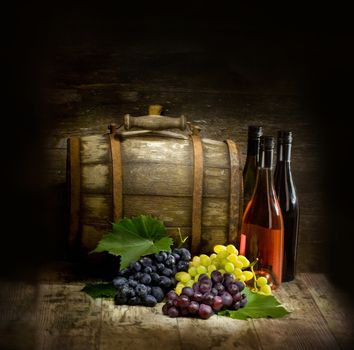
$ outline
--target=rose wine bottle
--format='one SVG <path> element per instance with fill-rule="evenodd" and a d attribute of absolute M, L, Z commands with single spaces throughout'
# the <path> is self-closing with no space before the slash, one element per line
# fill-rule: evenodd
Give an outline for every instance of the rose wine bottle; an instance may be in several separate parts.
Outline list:
<path fill-rule="evenodd" d="M 259 162 L 259 156 L 260 138 L 262 134 L 262 127 L 258 126 L 248 126 L 248 136 L 247 155 L 245 165 L 243 171 L 243 183 L 244 187 L 243 208 L 243 212 L 246 207 L 252 196 L 256 180 L 257 169 Z"/>
<path fill-rule="evenodd" d="M 282 280 L 285 282 L 293 280 L 295 278 L 296 268 L 297 248 L 299 224 L 299 205 L 291 169 L 291 157 L 292 135 L 291 131 L 278 131 L 277 154 L 277 161 L 274 176 L 275 189 L 283 216 L 284 226 L 284 247 L 283 270 Z"/>
<path fill-rule="evenodd" d="M 272 167 L 274 144 L 274 138 L 269 136 L 262 136 L 260 144 L 260 157 L 261 161 L 258 168 L 256 182 L 253 194 L 251 199 L 247 206 L 243 217 L 241 231 L 240 254 L 245 255 L 251 262 L 258 259 L 258 261 L 254 268 L 255 273 L 258 277 L 263 276 L 267 278 L 268 282 L 273 289 L 280 285 L 282 278 L 283 256 L 284 232 L 284 227 L 282 215 L 278 200 L 275 192 L 272 173 Z"/>

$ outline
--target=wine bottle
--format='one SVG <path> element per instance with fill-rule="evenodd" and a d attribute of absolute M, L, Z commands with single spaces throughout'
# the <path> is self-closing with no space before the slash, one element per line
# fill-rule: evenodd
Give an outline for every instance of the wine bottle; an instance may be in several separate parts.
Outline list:
<path fill-rule="evenodd" d="M 253 193 L 254 188 L 256 180 L 257 169 L 259 162 L 259 156 L 260 138 L 262 135 L 262 127 L 258 126 L 248 126 L 248 136 L 247 155 L 245 165 L 243 171 L 243 183 L 244 187 L 243 204 L 243 211 L 244 211 Z"/>
<path fill-rule="evenodd" d="M 272 168 L 274 144 L 274 138 L 270 136 L 262 136 L 260 144 L 261 163 L 259 165 L 256 179 L 256 183 L 252 197 L 246 208 L 242 221 L 240 247 L 240 254 L 245 255 L 251 262 L 258 259 L 258 261 L 254 268 L 256 275 L 266 277 L 270 285 L 273 289 L 280 285 L 282 278 L 284 234 L 284 227 L 282 215 L 278 200 L 275 192 L 272 173 Z"/>
<path fill-rule="evenodd" d="M 289 131 L 278 131 L 277 153 L 278 152 L 275 172 L 274 177 L 275 189 L 283 216 L 284 226 L 284 246 L 283 273 L 282 280 L 285 282 L 293 280 L 295 278 L 296 268 L 297 248 L 299 225 L 299 205 L 291 169 L 291 159 L 292 133 Z"/>

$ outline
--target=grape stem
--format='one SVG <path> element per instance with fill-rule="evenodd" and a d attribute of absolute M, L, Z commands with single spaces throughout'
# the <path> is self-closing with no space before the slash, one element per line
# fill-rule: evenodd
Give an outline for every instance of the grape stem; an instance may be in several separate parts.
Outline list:
<path fill-rule="evenodd" d="M 181 230 L 182 229 L 178 228 L 178 231 L 180 242 L 178 246 L 178 248 L 181 248 L 184 243 L 185 243 L 188 238 L 188 237 L 187 235 L 184 239 L 182 236 Z"/>
<path fill-rule="evenodd" d="M 249 268 L 250 267 L 252 274 L 253 272 L 253 276 L 254 290 L 257 291 L 258 291 L 256 279 L 256 276 L 253 268 L 256 263 L 257 263 L 259 259 L 257 258 L 250 264 Z"/>

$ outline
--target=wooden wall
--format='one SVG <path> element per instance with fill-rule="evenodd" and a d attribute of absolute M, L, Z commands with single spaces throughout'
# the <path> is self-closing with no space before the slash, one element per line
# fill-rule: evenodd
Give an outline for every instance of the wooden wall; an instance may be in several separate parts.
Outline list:
<path fill-rule="evenodd" d="M 3 129 L 1 140 L 4 161 L 3 171 L 4 213 L 2 243 L 6 248 L 0 256 L 0 266 L 12 266 L 16 260 L 21 259 L 21 270 L 32 260 L 43 261 L 42 257 L 57 260 L 66 260 L 66 203 L 65 178 L 66 140 L 68 136 L 104 133 L 109 122 L 119 122 L 125 113 L 144 115 L 150 103 L 164 104 L 166 115 L 177 116 L 183 113 L 192 121 L 201 126 L 203 135 L 218 140 L 230 137 L 240 145 L 244 163 L 246 150 L 247 125 L 262 124 L 266 133 L 275 135 L 278 129 L 288 129 L 294 131 L 293 169 L 301 207 L 301 220 L 299 250 L 299 271 L 324 271 L 330 262 L 338 281 L 345 285 L 346 267 L 351 263 L 353 232 L 351 220 L 353 209 L 353 189 L 351 172 L 347 170 L 351 147 L 351 130 L 344 118 L 350 116 L 352 95 L 350 73 L 353 69 L 350 31 L 346 26 L 351 20 L 337 21 L 337 10 L 332 7 L 324 15 L 317 6 L 303 8 L 298 4 L 290 10 L 269 4 L 259 8 L 220 1 L 213 5 L 198 0 L 192 1 L 116 2 L 114 7 L 103 2 L 93 7 L 88 3 L 32 4 L 16 8 L 13 31 L 9 26 L 4 32 L 8 40 L 4 43 L 6 63 L 2 65 L 5 107 L 1 109 L 3 122 L 10 122 Z"/>
<path fill-rule="evenodd" d="M 165 30 L 156 25 L 149 26 L 148 20 L 142 23 L 137 28 L 131 23 L 126 23 L 122 32 L 94 35 L 82 45 L 76 43 L 57 46 L 48 52 L 43 65 L 46 83 L 43 95 L 47 101 L 45 113 L 47 121 L 44 128 L 45 174 L 51 212 L 51 220 L 58 224 L 52 243 L 59 258 L 65 258 L 64 222 L 65 204 L 65 180 L 66 138 L 73 135 L 86 135 L 106 132 L 107 125 L 112 122 L 120 123 L 125 112 L 137 116 L 146 114 L 148 104 L 159 103 L 165 107 L 165 114 L 173 116 L 186 115 L 190 121 L 201 126 L 203 136 L 219 140 L 231 138 L 240 146 L 244 163 L 246 152 L 247 126 L 251 124 L 263 125 L 265 134 L 275 135 L 278 129 L 292 130 L 294 134 L 293 161 L 293 170 L 301 208 L 298 271 L 320 271 L 325 270 L 329 238 L 324 234 L 326 230 L 322 182 L 322 134 L 316 127 L 316 119 L 306 101 L 306 76 L 308 72 L 305 58 L 307 49 L 305 36 L 279 32 L 275 33 L 243 33 L 232 30 L 231 22 L 219 23 L 219 27 L 209 27 L 210 23 L 202 20 L 194 24 L 197 29 L 193 31 L 193 21 L 189 22 L 186 30 L 164 20 Z"/>

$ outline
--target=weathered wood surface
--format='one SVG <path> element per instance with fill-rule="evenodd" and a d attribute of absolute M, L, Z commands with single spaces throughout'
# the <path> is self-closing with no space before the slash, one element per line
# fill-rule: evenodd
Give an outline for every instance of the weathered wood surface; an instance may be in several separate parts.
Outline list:
<path fill-rule="evenodd" d="M 82 291 L 83 283 L 66 283 L 58 281 L 45 282 L 35 285 L 20 283 L 1 282 L 0 295 L 0 349 L 52 350 L 81 349 L 178 349 L 238 349 L 242 350 L 253 349 L 351 349 L 354 341 L 353 320 L 353 307 L 333 286 L 323 274 L 300 274 L 295 281 L 283 284 L 276 293 L 278 299 L 287 307 L 291 314 L 279 319 L 260 319 L 244 321 L 215 316 L 206 321 L 198 319 L 184 318 L 172 319 L 162 315 L 160 303 L 155 308 L 124 306 L 115 306 L 112 300 L 92 299 Z"/>

